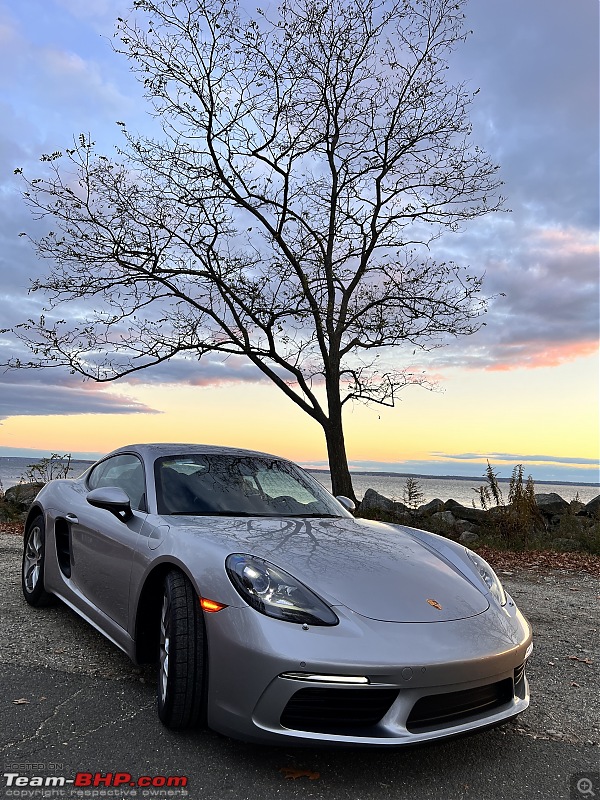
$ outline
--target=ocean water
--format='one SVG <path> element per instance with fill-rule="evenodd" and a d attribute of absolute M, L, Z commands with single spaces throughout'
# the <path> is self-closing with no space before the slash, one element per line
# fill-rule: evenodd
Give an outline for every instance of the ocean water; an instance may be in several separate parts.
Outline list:
<path fill-rule="evenodd" d="M 424 497 L 423 504 L 437 498 L 443 501 L 453 499 L 464 505 L 471 506 L 473 499 L 479 508 L 477 487 L 487 484 L 483 478 L 442 477 L 434 476 L 413 476 L 417 480 Z M 355 495 L 361 500 L 367 488 L 372 488 L 380 494 L 390 499 L 402 501 L 407 476 L 372 473 L 352 473 Z M 539 482 L 535 484 L 536 493 L 556 493 L 569 502 L 576 497 L 585 504 L 600 494 L 600 486 L 569 483 L 555 483 Z M 332 490 L 329 471 L 310 471 L 328 490 Z M 509 487 L 508 480 L 500 480 L 500 487 L 504 497 L 507 498 Z"/>
<path fill-rule="evenodd" d="M 5 490 L 11 486 L 15 485 L 22 480 L 27 480 L 26 477 L 27 470 L 30 465 L 39 463 L 40 459 L 28 457 L 27 458 L 15 457 L 0 457 L 0 486 Z M 69 477 L 77 477 L 83 473 L 94 461 L 72 460 Z"/>
<path fill-rule="evenodd" d="M 469 507 L 474 499 L 477 504 L 477 495 L 474 489 L 486 483 L 482 478 L 468 478 L 425 476 L 415 476 L 426 503 L 436 497 L 444 501 L 451 498 Z M 374 473 L 353 473 L 353 483 L 356 495 L 360 500 L 367 489 L 371 488 L 388 498 L 402 501 L 406 477 L 402 475 Z M 555 492 L 568 501 L 578 497 L 584 504 L 600 494 L 600 486 L 596 485 L 568 483 L 561 484 L 538 482 L 535 489 L 539 493 Z M 25 475 L 28 466 L 32 463 L 36 463 L 36 459 L 12 457 L 0 457 L 0 483 L 4 490 L 15 484 Z M 88 461 L 71 461 L 71 477 L 77 477 L 94 462 Z M 327 489 L 331 490 L 330 472 L 324 471 L 310 471 Z M 501 481 L 501 488 L 505 497 L 508 495 L 508 482 Z"/>

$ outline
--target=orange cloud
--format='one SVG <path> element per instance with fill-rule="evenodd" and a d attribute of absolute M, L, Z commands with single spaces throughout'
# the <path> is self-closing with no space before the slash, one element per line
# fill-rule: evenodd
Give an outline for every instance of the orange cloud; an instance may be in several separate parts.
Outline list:
<path fill-rule="evenodd" d="M 599 249 L 596 233 L 586 232 L 580 229 L 572 228 L 565 229 L 551 228 L 545 228 L 535 232 L 534 241 L 539 242 L 540 248 L 545 251 L 551 250 L 554 255 L 569 256 L 578 255 L 592 255 L 597 254 Z"/>
<path fill-rule="evenodd" d="M 554 367 L 594 354 L 599 347 L 598 341 L 584 341 L 582 342 L 571 342 L 563 344 L 532 342 L 502 345 L 502 352 L 498 354 L 499 360 L 492 363 L 487 367 L 488 371 L 509 371 L 517 369 L 532 369 Z"/>

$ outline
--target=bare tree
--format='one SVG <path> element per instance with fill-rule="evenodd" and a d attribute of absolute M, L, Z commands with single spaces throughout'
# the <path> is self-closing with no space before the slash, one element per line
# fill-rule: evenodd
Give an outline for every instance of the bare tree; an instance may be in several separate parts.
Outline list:
<path fill-rule="evenodd" d="M 470 335 L 479 328 L 485 307 L 480 280 L 464 267 L 432 258 L 431 244 L 439 236 L 499 207 L 497 167 L 470 140 L 468 113 L 472 93 L 447 81 L 448 54 L 464 40 L 462 0 L 331 0 L 284 0 L 275 16 L 259 10 L 253 17 L 229 0 L 135 0 L 132 19 L 118 21 L 118 42 L 143 84 L 164 133 L 159 139 L 130 134 L 122 123 L 126 144 L 113 160 L 97 154 L 91 140 L 82 134 L 69 151 L 44 156 L 50 170 L 43 179 L 27 180 L 25 195 L 36 216 L 49 217 L 55 230 L 34 241 L 39 254 L 53 261 L 50 274 L 32 285 L 50 299 L 46 317 L 22 324 L 15 332 L 32 350 L 31 360 L 15 366 L 67 365 L 71 370 L 98 381 L 110 381 L 172 358 L 199 358 L 208 353 L 243 356 L 324 428 L 334 493 L 354 497 L 344 441 L 342 407 L 354 400 L 393 406 L 400 390 L 411 383 L 427 384 L 425 376 L 391 366 L 394 347 L 427 350 L 442 345 L 447 336 Z M 60 305 L 90 301 L 95 311 L 80 323 L 58 319 Z"/>

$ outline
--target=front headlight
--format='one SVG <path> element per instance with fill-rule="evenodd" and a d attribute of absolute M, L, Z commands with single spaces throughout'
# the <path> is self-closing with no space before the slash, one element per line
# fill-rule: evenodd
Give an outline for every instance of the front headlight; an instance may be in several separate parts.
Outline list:
<path fill-rule="evenodd" d="M 480 578 L 500 605 L 503 606 L 506 604 L 507 600 L 502 584 L 494 571 L 488 563 L 483 558 L 465 547 L 466 553 L 471 561 L 475 566 L 478 574 Z"/>
<path fill-rule="evenodd" d="M 286 572 L 264 560 L 247 554 L 231 554 L 226 560 L 226 571 L 234 587 L 244 600 L 256 610 L 268 616 L 293 623 L 326 626 L 334 626 L 340 621 L 330 607 L 309 589 Z"/>

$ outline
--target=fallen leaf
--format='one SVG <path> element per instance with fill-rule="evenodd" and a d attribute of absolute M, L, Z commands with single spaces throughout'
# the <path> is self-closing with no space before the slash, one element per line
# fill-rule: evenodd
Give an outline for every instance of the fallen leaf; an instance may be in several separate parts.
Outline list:
<path fill-rule="evenodd" d="M 571 660 L 583 663 L 590 665 L 593 664 L 593 660 L 589 658 L 583 658 L 576 655 L 572 655 L 567 658 Z"/>
<path fill-rule="evenodd" d="M 554 551 L 528 551 L 522 552 L 502 551 L 481 545 L 477 550 L 496 570 L 546 570 L 565 569 L 571 571 L 583 571 L 595 576 L 600 576 L 600 556 L 576 552 L 561 553 Z"/>
<path fill-rule="evenodd" d="M 297 769 L 293 767 L 284 767 L 279 770 L 283 775 L 287 779 L 291 779 L 295 780 L 302 777 L 306 777 L 310 780 L 316 780 L 320 778 L 320 773 L 307 770 Z"/>
<path fill-rule="evenodd" d="M 21 705 L 24 704 L 30 704 L 30 702 L 28 699 L 24 698 L 21 698 L 13 700 L 13 704 Z"/>

